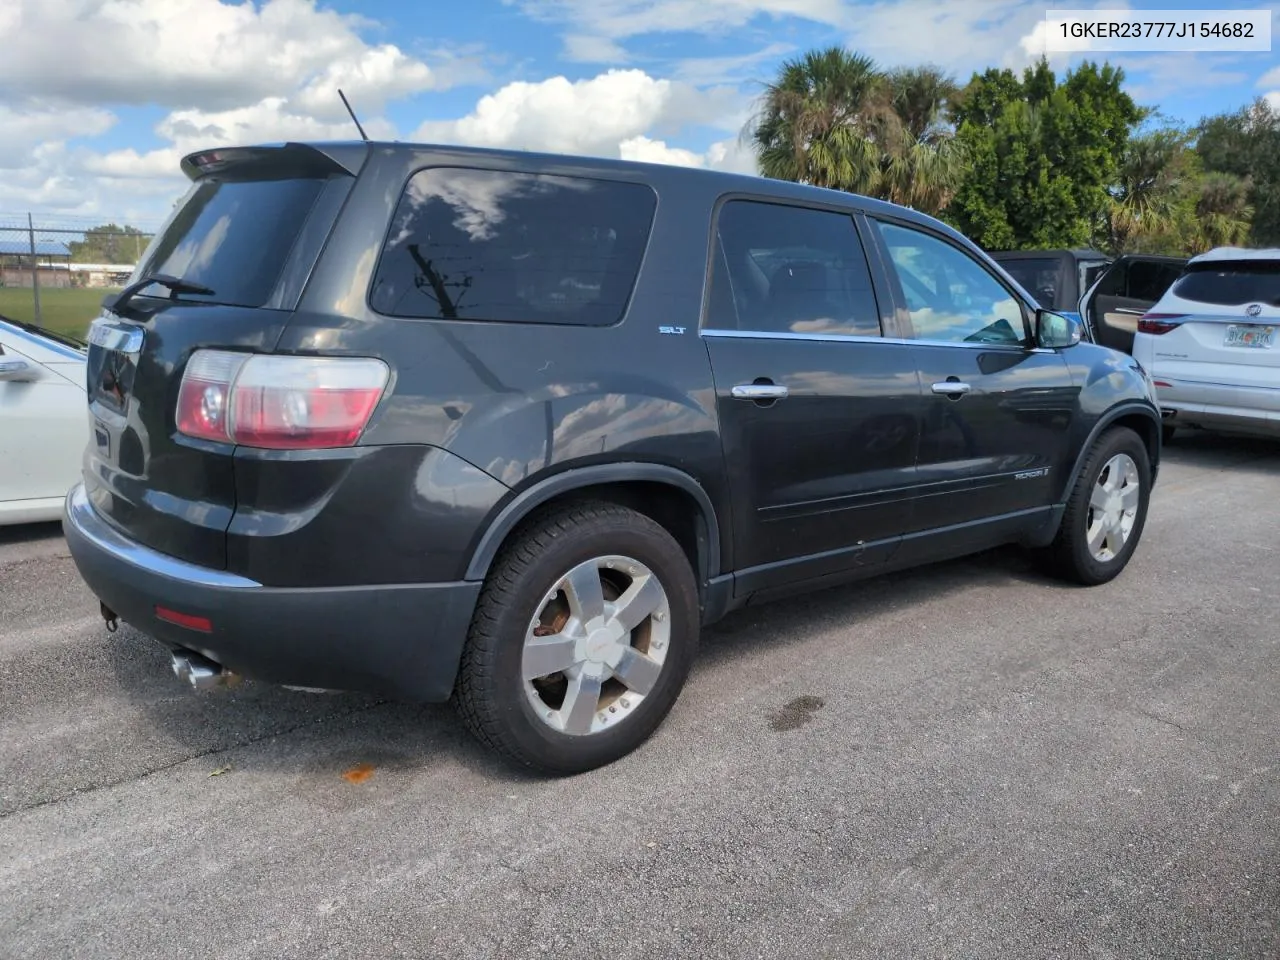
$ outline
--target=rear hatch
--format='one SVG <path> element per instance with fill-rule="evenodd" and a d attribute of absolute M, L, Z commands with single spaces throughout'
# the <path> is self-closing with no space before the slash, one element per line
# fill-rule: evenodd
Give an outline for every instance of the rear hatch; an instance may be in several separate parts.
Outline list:
<path fill-rule="evenodd" d="M 185 158 L 182 169 L 193 182 L 142 258 L 125 293 L 138 286 L 135 295 L 104 301 L 104 312 L 90 328 L 87 373 L 91 434 L 85 458 L 85 489 L 97 512 L 129 537 L 163 553 L 207 567 L 226 567 L 226 531 L 236 506 L 232 445 L 193 439 L 176 432 L 175 413 L 180 379 L 192 352 L 205 347 L 259 353 L 274 349 L 363 159 L 363 148 L 339 147 L 328 150 L 297 144 L 211 151 Z M 182 284 L 143 283 L 155 275 L 178 279 Z"/>
<path fill-rule="evenodd" d="M 1280 259 L 1251 258 L 1236 260 L 1208 260 L 1189 264 L 1164 298 L 1143 317 L 1138 330 L 1152 335 L 1153 373 L 1188 383 L 1280 390 Z"/>

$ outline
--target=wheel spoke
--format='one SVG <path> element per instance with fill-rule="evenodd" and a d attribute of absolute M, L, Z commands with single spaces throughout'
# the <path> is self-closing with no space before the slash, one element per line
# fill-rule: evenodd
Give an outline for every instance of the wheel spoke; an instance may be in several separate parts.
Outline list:
<path fill-rule="evenodd" d="M 1108 531 L 1100 515 L 1091 526 L 1088 531 L 1088 547 L 1091 553 L 1096 556 L 1102 548 L 1107 535 Z"/>
<path fill-rule="evenodd" d="M 557 673 L 566 670 L 575 663 L 576 640 L 561 634 L 549 636 L 529 638 L 524 645 L 522 666 L 524 679 L 531 680 Z"/>
<path fill-rule="evenodd" d="M 629 633 L 633 630 L 657 609 L 664 599 L 664 593 L 655 576 L 651 574 L 635 581 L 614 605 L 613 616 Z"/>
<path fill-rule="evenodd" d="M 1114 556 L 1118 555 L 1123 548 L 1124 544 L 1124 539 L 1123 532 L 1117 527 L 1113 527 L 1107 530 L 1105 538 L 1106 549 Z"/>
<path fill-rule="evenodd" d="M 584 735 L 590 732 L 594 715 L 598 707 L 602 682 L 601 677 L 580 673 L 575 677 L 570 678 L 563 703 L 560 708 L 565 732 L 576 735 Z"/>
<path fill-rule="evenodd" d="M 646 695 L 652 690 L 658 679 L 663 666 L 633 647 L 626 647 L 618 665 L 613 671 L 615 676 L 633 692 L 640 695 Z"/>
<path fill-rule="evenodd" d="M 604 615 L 604 599 L 599 570 L 594 561 L 588 561 L 572 569 L 564 581 L 564 587 L 573 615 L 584 624 Z"/>
<path fill-rule="evenodd" d="M 1137 509 L 1140 502 L 1140 488 L 1135 484 L 1123 488 L 1121 495 L 1121 502 L 1124 510 L 1128 511 Z"/>
<path fill-rule="evenodd" d="M 1097 510 L 1101 511 L 1106 509 L 1108 498 L 1108 492 L 1105 487 L 1100 484 L 1095 484 L 1091 493 L 1089 502 L 1091 507 Z"/>

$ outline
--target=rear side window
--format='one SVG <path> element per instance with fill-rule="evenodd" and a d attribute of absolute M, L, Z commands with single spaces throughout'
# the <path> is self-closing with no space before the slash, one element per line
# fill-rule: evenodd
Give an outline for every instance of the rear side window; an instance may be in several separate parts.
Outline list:
<path fill-rule="evenodd" d="M 1162 297 L 1179 275 L 1181 269 L 1181 265 L 1147 261 L 1136 261 L 1130 267 L 1128 273 L 1128 297 L 1155 303 Z"/>
<path fill-rule="evenodd" d="M 1059 272 L 1060 266 L 1059 261 L 1052 259 L 1020 259 L 998 260 L 1005 271 L 1021 286 L 1035 297 L 1041 307 L 1051 310 L 1060 309 L 1058 301 Z"/>
<path fill-rule="evenodd" d="M 372 286 L 369 303 L 377 312 L 398 317 L 604 326 L 618 322 L 626 310 L 646 248 L 656 206 L 656 194 L 646 185 L 571 177 L 453 168 L 432 168 L 412 176 L 397 207 Z"/>
<path fill-rule="evenodd" d="M 723 205 L 718 217 L 716 257 L 712 268 L 712 283 L 706 328 L 774 333 L 880 336 L 879 315 L 865 254 L 850 214 L 755 201 L 733 200 Z"/>
<path fill-rule="evenodd" d="M 326 180 L 317 177 L 250 181 L 204 180 L 196 183 L 183 199 L 133 275 L 135 279 L 154 274 L 166 274 L 212 289 L 211 295 L 183 293 L 181 298 L 257 308 L 270 300 L 290 252 Z"/>
<path fill-rule="evenodd" d="M 1181 299 L 1214 305 L 1237 306 L 1252 303 L 1260 303 L 1280 307 L 1280 261 L 1224 261 L 1188 265 L 1182 277 L 1172 286 L 1172 292 Z"/>

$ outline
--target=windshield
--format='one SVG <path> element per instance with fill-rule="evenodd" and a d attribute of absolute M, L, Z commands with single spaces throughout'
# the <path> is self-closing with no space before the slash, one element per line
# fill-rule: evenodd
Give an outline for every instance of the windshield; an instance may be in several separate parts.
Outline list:
<path fill-rule="evenodd" d="M 181 292 L 181 298 L 256 308 L 269 301 L 294 243 L 325 181 L 316 177 L 252 181 L 202 180 L 193 186 L 140 262 L 131 282 L 156 274 L 167 275 L 208 288 L 212 293 Z"/>
<path fill-rule="evenodd" d="M 1001 265 L 1021 286 L 1035 297 L 1042 308 L 1052 310 L 1061 308 L 1057 301 L 1059 260 L 1047 259 L 1022 259 L 999 261 Z"/>
<path fill-rule="evenodd" d="M 1280 261 L 1217 261 L 1190 265 L 1172 287 L 1172 292 L 1181 299 L 1207 304 L 1236 306 L 1252 303 L 1262 303 L 1273 306 L 1280 306 Z"/>

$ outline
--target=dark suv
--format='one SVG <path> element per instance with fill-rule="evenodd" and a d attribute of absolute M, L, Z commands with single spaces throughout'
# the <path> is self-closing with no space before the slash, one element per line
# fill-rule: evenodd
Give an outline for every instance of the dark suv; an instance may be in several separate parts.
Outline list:
<path fill-rule="evenodd" d="M 694 659 L 701 627 L 746 604 L 1018 542 L 1036 550 L 1069 579 L 1095 585 L 1118 575 L 1139 543 L 1160 452 L 1160 420 L 1148 378 L 1130 357 L 1081 341 L 1077 323 L 1040 309 L 971 243 L 937 221 L 897 206 L 798 184 L 680 168 L 497 151 L 361 142 L 209 150 L 182 161 L 192 185 L 122 291 L 92 326 L 88 365 L 91 431 L 81 483 L 68 495 L 64 526 L 72 554 L 111 627 L 119 616 L 168 645 L 178 672 L 200 687 L 230 673 L 295 687 L 359 690 L 415 701 L 455 700 L 468 727 L 484 742 L 540 770 L 566 774 L 604 764 L 639 746 L 672 708 Z"/>

